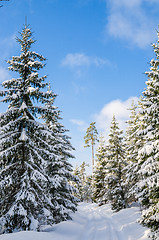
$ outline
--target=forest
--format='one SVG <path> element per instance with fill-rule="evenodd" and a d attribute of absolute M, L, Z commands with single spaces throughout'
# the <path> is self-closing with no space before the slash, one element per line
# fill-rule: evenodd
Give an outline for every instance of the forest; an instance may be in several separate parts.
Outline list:
<path fill-rule="evenodd" d="M 42 231 L 44 226 L 52 226 L 72 219 L 72 214 L 76 212 L 80 202 L 95 203 L 103 208 L 110 204 L 113 212 L 117 213 L 135 204 L 140 207 L 141 215 L 139 222 L 142 226 L 149 228 L 151 232 L 149 237 L 155 240 L 159 239 L 159 119 L 158 115 L 159 111 L 159 32 L 157 32 L 157 42 L 152 44 L 155 58 L 150 61 L 150 69 L 145 73 L 147 77 L 146 86 L 137 104 L 133 102 L 129 109 L 130 113 L 125 132 L 120 128 L 117 118 L 113 114 L 108 136 L 99 135 L 96 126 L 96 122 L 92 122 L 87 129 L 84 139 L 86 147 L 92 147 L 92 175 L 85 174 L 88 163 L 84 162 L 74 169 L 69 160 L 75 158 L 71 151 L 75 150 L 71 143 L 71 138 L 67 130 L 61 122 L 61 112 L 55 104 L 57 95 L 47 79 L 47 73 L 43 75 L 46 63 L 46 58 L 32 49 L 36 43 L 32 29 L 26 22 L 16 39 L 17 43 L 20 47 L 20 53 L 7 61 L 8 70 L 13 77 L 9 80 L 3 80 L 0 92 L 1 102 L 7 106 L 7 110 L 0 114 L 0 234 L 12 233 L 22 231 Z M 96 153 L 94 148 L 98 145 Z"/>

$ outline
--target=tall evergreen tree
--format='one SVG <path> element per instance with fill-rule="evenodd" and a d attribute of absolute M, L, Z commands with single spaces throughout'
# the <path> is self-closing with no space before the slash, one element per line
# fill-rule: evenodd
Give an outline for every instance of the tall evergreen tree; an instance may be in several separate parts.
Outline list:
<path fill-rule="evenodd" d="M 151 228 L 154 233 L 156 232 L 156 236 L 159 236 L 158 225 L 159 227 L 159 192 L 159 122 L 158 118 L 159 114 L 159 31 L 158 33 L 158 38 L 157 43 L 152 45 L 155 53 L 156 59 L 152 59 L 150 63 L 150 71 L 146 72 L 148 79 L 146 83 L 147 87 L 143 93 L 143 98 L 141 102 L 141 107 L 140 111 L 141 117 L 140 119 L 144 126 L 144 129 L 140 133 L 144 139 L 145 142 L 143 147 L 140 150 L 138 156 L 138 161 L 139 169 L 138 173 L 140 178 L 138 185 L 139 189 L 140 189 L 139 194 L 140 199 L 145 210 L 142 213 L 142 218 L 141 222 L 145 225 Z"/>
<path fill-rule="evenodd" d="M 40 77 L 38 71 L 44 67 L 45 58 L 41 55 L 31 50 L 31 45 L 35 42 L 32 38 L 32 33 L 29 27 L 25 26 L 22 31 L 20 36 L 17 40 L 21 47 L 21 55 L 12 57 L 8 62 L 10 66 L 8 69 L 18 74 L 18 78 L 14 78 L 3 82 L 2 86 L 6 89 L 1 91 L 0 95 L 4 97 L 3 102 L 9 103 L 8 110 L 0 116 L 0 177 L 0 232 L 11 232 L 15 230 L 32 230 L 39 229 L 42 224 L 52 224 L 57 221 L 56 204 L 53 200 L 53 196 L 51 192 L 52 185 L 60 185 L 61 181 L 60 176 L 57 176 L 56 182 L 47 172 L 48 162 L 52 162 L 52 165 L 60 165 L 60 160 L 58 157 L 59 152 L 56 152 L 56 148 L 52 143 L 56 141 L 51 129 L 46 125 L 40 123 L 36 118 L 49 112 L 45 105 L 51 100 L 55 98 L 55 94 L 51 91 L 45 91 L 47 84 L 45 82 L 46 76 Z"/>
<path fill-rule="evenodd" d="M 92 174 L 94 170 L 94 146 L 95 144 L 98 140 L 98 132 L 95 125 L 96 123 L 97 122 L 92 122 L 89 127 L 88 127 L 86 132 L 86 136 L 84 136 L 85 142 L 85 147 L 90 147 L 91 145 L 92 149 Z"/>
<path fill-rule="evenodd" d="M 105 144 L 104 137 L 101 135 L 99 139 L 99 144 L 96 155 L 97 158 L 96 163 L 94 174 L 94 180 L 93 193 L 93 197 L 94 201 L 100 203 L 98 204 L 103 204 L 107 202 L 107 200 L 105 197 L 105 168 L 107 161 L 106 154 L 107 149 Z"/>
<path fill-rule="evenodd" d="M 125 165 L 124 156 L 124 146 L 122 134 L 124 132 L 119 129 L 115 116 L 114 115 L 111 123 L 108 144 L 108 162 L 106 166 L 106 173 L 105 182 L 107 190 L 107 195 L 110 201 L 111 201 L 112 209 L 116 211 L 118 211 L 126 207 L 125 188 L 124 190 L 123 182 L 123 178 L 124 178 L 123 174 L 123 170 Z"/>
<path fill-rule="evenodd" d="M 55 96 L 51 99 L 45 104 L 46 110 L 42 117 L 45 123 L 52 132 L 51 136 L 55 139 L 53 142 L 51 137 L 47 139 L 48 144 L 52 146 L 54 150 L 54 152 L 57 156 L 58 161 L 52 161 L 52 159 L 47 162 L 46 171 L 47 175 L 49 176 L 52 181 L 52 187 L 48 186 L 48 189 L 50 189 L 50 193 L 52 196 L 52 201 L 56 207 L 54 209 L 54 214 L 56 217 L 56 222 L 60 222 L 62 220 L 70 219 L 69 211 L 75 211 L 78 199 L 72 195 L 76 191 L 73 186 L 68 183 L 71 182 L 77 181 L 76 177 L 72 174 L 73 168 L 72 170 L 72 165 L 68 161 L 68 159 L 73 157 L 70 151 L 74 150 L 70 142 L 70 138 L 65 134 L 68 130 L 64 129 L 64 126 L 60 122 L 61 118 L 60 116 L 60 112 L 56 106 L 55 108 L 54 104 Z"/>
<path fill-rule="evenodd" d="M 141 122 L 139 122 L 139 114 L 137 111 L 137 106 L 136 106 L 133 101 L 130 110 L 131 111 L 130 118 L 127 122 L 128 126 L 126 130 L 125 145 L 125 156 L 127 164 L 125 168 L 126 173 L 125 182 L 125 187 L 127 190 L 127 194 L 128 202 L 130 203 L 137 200 L 136 197 L 136 190 L 138 179 L 138 167 L 137 162 L 138 162 L 137 158 L 138 154 L 138 150 L 140 149 L 143 144 L 142 138 L 141 137 L 139 133 L 139 129 L 141 129 Z"/>

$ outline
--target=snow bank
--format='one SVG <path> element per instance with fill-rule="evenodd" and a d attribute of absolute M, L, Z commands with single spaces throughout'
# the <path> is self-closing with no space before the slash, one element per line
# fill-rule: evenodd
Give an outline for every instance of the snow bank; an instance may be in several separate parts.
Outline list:
<path fill-rule="evenodd" d="M 117 213 L 113 213 L 110 208 L 109 204 L 99 207 L 95 204 L 81 203 L 78 208 L 78 211 L 72 215 L 73 220 L 71 221 L 63 222 L 52 227 L 47 227 L 41 232 L 22 232 L 9 234 L 5 234 L 0 236 L 0 240 L 45 240 L 43 239 L 52 240 L 149 240 L 147 236 L 149 230 L 143 227 L 137 223 L 137 220 L 140 216 L 140 211 L 138 207 L 133 207 L 128 209 L 122 210 Z"/>

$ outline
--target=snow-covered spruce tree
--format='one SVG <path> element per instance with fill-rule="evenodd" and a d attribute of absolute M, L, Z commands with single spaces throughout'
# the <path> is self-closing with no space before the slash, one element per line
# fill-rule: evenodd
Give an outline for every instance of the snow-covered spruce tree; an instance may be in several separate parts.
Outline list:
<path fill-rule="evenodd" d="M 89 202 L 93 202 L 93 194 L 92 179 L 92 175 L 87 175 L 86 178 L 86 182 L 84 188 L 84 201 Z"/>
<path fill-rule="evenodd" d="M 144 130 L 140 133 L 144 139 L 145 142 L 143 147 L 139 150 L 138 159 L 139 170 L 138 172 L 140 179 L 138 186 L 140 190 L 139 195 L 142 205 L 145 210 L 143 210 L 141 222 L 145 225 L 151 228 L 152 232 L 159 236 L 159 232 L 158 228 L 159 224 L 159 31 L 158 34 L 158 39 L 157 43 L 152 45 L 157 59 L 152 59 L 150 63 L 150 71 L 146 72 L 148 79 L 146 83 L 147 87 L 143 93 L 143 98 L 141 102 L 141 107 L 140 112 L 141 116 L 140 120 L 141 120 L 144 126 Z"/>
<path fill-rule="evenodd" d="M 123 186 L 124 177 L 123 170 L 125 166 L 124 155 L 124 146 L 122 134 L 124 132 L 119 129 L 115 116 L 114 115 L 111 123 L 108 144 L 108 161 L 106 165 L 106 169 L 105 186 L 107 189 L 107 193 L 106 193 L 108 197 L 111 202 L 112 208 L 113 210 L 118 211 L 126 207 L 126 202 L 124 184 Z"/>
<path fill-rule="evenodd" d="M 138 179 L 138 167 L 137 162 L 138 162 L 137 158 L 138 154 L 138 150 L 143 146 L 143 142 L 141 137 L 139 133 L 139 131 L 141 128 L 141 123 L 139 120 L 139 114 L 137 111 L 137 105 L 133 104 L 135 103 L 133 101 L 130 109 L 131 113 L 129 117 L 130 118 L 127 122 L 128 126 L 126 130 L 125 145 L 125 157 L 127 164 L 124 170 L 125 171 L 126 171 L 125 183 L 125 187 L 127 190 L 127 194 L 128 202 L 130 203 L 137 200 L 136 195 L 136 190 Z"/>
<path fill-rule="evenodd" d="M 96 155 L 97 158 L 96 163 L 94 174 L 94 178 L 93 195 L 93 199 L 94 201 L 99 203 L 100 205 L 106 203 L 107 201 L 104 196 L 105 196 L 105 183 L 104 178 L 105 180 L 105 175 L 106 157 L 106 151 L 107 151 L 104 139 L 105 138 L 101 135 L 99 139 L 99 144 Z"/>
<path fill-rule="evenodd" d="M 56 106 L 55 108 L 54 104 L 55 97 L 51 98 L 53 99 L 48 100 L 46 104 L 45 103 L 46 110 L 42 117 L 46 124 L 48 128 L 52 131 L 51 136 L 46 140 L 48 144 L 52 146 L 57 157 L 56 157 L 58 161 L 52 161 L 52 159 L 47 161 L 46 172 L 50 178 L 52 182 L 51 186 L 52 187 L 48 186 L 49 192 L 52 197 L 52 201 L 55 206 L 54 212 L 54 216 L 56 223 L 60 222 L 62 220 L 70 219 L 69 212 L 71 211 L 75 211 L 76 209 L 78 199 L 72 195 L 77 190 L 73 186 L 68 183 L 73 182 L 78 182 L 77 178 L 72 174 L 72 165 L 68 161 L 69 158 L 74 158 L 70 152 L 73 148 L 70 142 L 70 138 L 66 134 L 67 130 L 63 128 L 65 127 L 60 123 L 61 118 L 60 116 L 60 112 Z M 51 139 L 54 138 L 54 141 Z"/>
<path fill-rule="evenodd" d="M 87 176 L 86 171 L 86 167 L 89 167 L 89 164 L 86 164 L 84 161 L 80 166 L 80 171 L 81 187 L 81 193 L 82 201 L 89 202 L 93 201 L 92 200 L 92 178 L 91 176 Z"/>
<path fill-rule="evenodd" d="M 45 58 L 37 53 L 31 50 L 31 45 L 35 42 L 32 38 L 32 33 L 29 27 L 25 26 L 22 31 L 20 36 L 17 40 L 21 47 L 21 56 L 15 56 L 7 62 L 10 64 L 9 70 L 17 73 L 18 77 L 1 83 L 6 90 L 0 92 L 0 95 L 4 97 L 2 101 L 9 104 L 7 111 L 0 116 L 0 143 L 1 141 L 0 150 L 0 233 L 17 231 L 18 230 L 34 230 L 39 229 L 42 224 L 53 224 L 56 220 L 55 212 L 56 206 L 50 193 L 51 184 L 58 185 L 58 177 L 55 184 L 45 169 L 46 169 L 49 161 L 56 162 L 59 160 L 54 147 L 48 143 L 48 139 L 52 142 L 56 141 L 52 131 L 45 125 L 37 121 L 37 117 L 44 114 L 47 110 L 45 104 L 56 96 L 50 91 L 45 91 L 47 84 L 45 82 L 46 76 L 40 77 L 38 72 L 44 65 Z"/>
<path fill-rule="evenodd" d="M 71 182 L 71 184 L 75 187 L 76 191 L 74 192 L 74 196 L 78 198 L 80 202 L 81 200 L 81 198 L 80 189 L 82 185 L 80 177 L 80 172 L 79 167 L 77 164 L 74 170 L 73 169 L 73 174 L 76 178 L 76 181 Z"/>
<path fill-rule="evenodd" d="M 75 193 L 75 196 L 77 196 L 81 202 L 88 202 L 92 201 L 92 182 L 91 182 L 92 180 L 90 176 L 87 176 L 86 171 L 86 167 L 89 166 L 89 165 L 84 162 L 79 166 L 81 167 L 76 166 L 75 170 L 74 171 L 74 175 L 78 177 L 79 179 L 78 183 L 76 180 L 75 186 L 78 191 L 78 192 Z"/>

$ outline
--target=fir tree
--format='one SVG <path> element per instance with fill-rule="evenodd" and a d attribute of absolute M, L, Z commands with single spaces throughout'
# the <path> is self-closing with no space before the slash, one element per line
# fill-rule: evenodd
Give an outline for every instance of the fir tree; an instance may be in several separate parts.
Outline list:
<path fill-rule="evenodd" d="M 78 198 L 80 202 L 81 200 L 81 193 L 80 195 L 81 190 L 80 192 L 81 186 L 80 171 L 79 167 L 77 164 L 73 172 L 73 174 L 76 178 L 77 180 L 70 183 L 75 187 L 76 191 L 74 192 L 74 196 Z"/>
<path fill-rule="evenodd" d="M 60 122 L 61 118 L 60 116 L 60 112 L 57 107 L 53 105 L 56 95 L 45 104 L 46 110 L 45 114 L 41 117 L 44 119 L 45 123 L 52 132 L 52 138 L 48 138 L 47 141 L 49 145 L 52 145 L 54 152 L 57 156 L 58 161 L 48 161 L 46 168 L 46 172 L 52 181 L 52 187 L 48 187 L 52 196 L 52 201 L 56 207 L 54 209 L 54 214 L 56 217 L 56 221 L 57 223 L 63 220 L 70 219 L 69 212 L 72 211 L 76 211 L 77 203 L 78 199 L 72 195 L 76 190 L 73 186 L 68 183 L 71 182 L 77 182 L 76 177 L 72 173 L 72 165 L 68 161 L 69 158 L 74 158 L 70 152 L 70 151 L 74 150 L 70 142 L 70 138 L 65 134 L 68 130 L 64 129 L 64 126 Z M 54 138 L 54 141 L 51 139 Z"/>
<path fill-rule="evenodd" d="M 94 146 L 96 142 L 97 140 L 98 142 L 98 132 L 95 125 L 97 123 L 93 122 L 92 122 L 89 127 L 88 127 L 86 132 L 86 136 L 84 136 L 85 142 L 85 146 L 83 147 L 90 147 L 91 145 L 92 149 L 92 173 L 93 175 L 94 167 Z"/>
<path fill-rule="evenodd" d="M 144 140 L 144 146 L 140 150 L 138 156 L 138 161 L 139 169 L 138 173 L 140 178 L 139 180 L 138 186 L 140 190 L 138 195 L 141 201 L 142 205 L 145 210 L 142 213 L 142 218 L 141 222 L 145 225 L 151 228 L 153 232 L 159 235 L 158 229 L 159 223 L 159 217 L 158 219 L 159 213 L 159 122 L 158 118 L 159 112 L 159 55 L 159 31 L 158 34 L 158 39 L 157 43 L 152 45 L 157 59 L 152 59 L 150 63 L 150 71 L 146 72 L 148 79 L 146 83 L 147 87 L 143 93 L 143 98 L 141 102 L 141 107 L 140 111 L 141 117 L 140 119 L 144 127 L 143 131 L 139 131 Z"/>
<path fill-rule="evenodd" d="M 92 201 L 92 180 L 91 176 L 87 176 L 86 171 L 86 167 L 89 167 L 89 164 L 87 164 L 84 162 L 83 162 L 80 167 L 80 171 L 81 187 L 81 191 L 82 201 L 84 201 L 88 202 Z"/>
<path fill-rule="evenodd" d="M 93 202 L 93 191 L 92 180 L 92 176 L 91 175 L 87 175 L 86 178 L 86 180 L 84 188 L 84 201 L 89 202 Z"/>
<path fill-rule="evenodd" d="M 124 178 L 123 174 L 123 170 L 125 165 L 124 156 L 124 147 L 122 133 L 124 132 L 119 129 L 118 124 L 115 118 L 115 116 L 114 115 L 111 123 L 108 144 L 108 161 L 106 165 L 106 173 L 105 182 L 107 190 L 107 194 L 106 192 L 108 198 L 111 202 L 112 208 L 113 210 L 118 211 L 126 207 L 125 188 L 124 190 L 123 182 L 123 178 Z"/>
<path fill-rule="evenodd" d="M 139 114 L 137 111 L 137 106 L 136 106 L 133 101 L 130 110 L 131 111 L 130 118 L 127 122 L 128 126 L 126 130 L 125 144 L 126 144 L 125 152 L 126 162 L 127 160 L 127 165 L 125 168 L 126 173 L 125 182 L 125 187 L 127 190 L 127 194 L 128 202 L 130 203 L 137 200 L 136 197 L 136 191 L 138 179 L 138 173 L 137 175 L 138 170 L 138 167 L 137 162 L 138 162 L 137 158 L 138 154 L 138 150 L 140 149 L 143 144 L 140 134 L 138 134 L 140 129 L 141 129 L 141 123 L 139 120 Z"/>
<path fill-rule="evenodd" d="M 92 180 L 90 176 L 87 176 L 86 171 L 86 167 L 90 166 L 84 162 L 79 166 L 81 167 L 76 166 L 75 170 L 74 171 L 74 175 L 77 176 L 78 176 L 79 180 L 80 181 L 76 182 L 75 187 L 76 187 L 78 191 L 78 192 L 74 195 L 78 197 L 81 202 L 85 201 L 88 202 L 92 201 L 92 187 L 91 180 Z"/>
<path fill-rule="evenodd" d="M 97 157 L 95 170 L 94 173 L 94 180 L 93 193 L 93 197 L 94 201 L 99 203 L 100 205 L 106 203 L 107 201 L 107 199 L 105 197 L 105 180 L 104 182 L 105 176 L 105 168 L 107 161 L 106 154 L 107 148 L 106 148 L 104 139 L 102 135 L 101 135 L 99 139 L 99 146 L 97 150 L 96 157 Z"/>
<path fill-rule="evenodd" d="M 49 143 L 55 141 L 55 137 L 48 126 L 40 123 L 37 119 L 37 117 L 44 115 L 49 111 L 45 105 L 51 100 L 55 98 L 55 94 L 51 91 L 45 91 L 47 84 L 45 82 L 46 76 L 40 77 L 38 71 L 44 67 L 45 58 L 41 55 L 31 50 L 31 46 L 35 42 L 32 38 L 32 33 L 29 27 L 25 26 L 22 31 L 20 36 L 17 40 L 21 47 L 21 55 L 12 57 L 8 62 L 10 66 L 8 69 L 18 74 L 18 78 L 14 78 L 3 82 L 4 91 L 1 91 L 0 95 L 4 96 L 3 103 L 9 103 L 8 110 L 0 116 L 0 131 L 1 133 L 0 140 L 0 219 L 1 227 L 0 232 L 11 232 L 17 230 L 32 230 L 39 229 L 42 224 L 52 224 L 57 221 L 56 204 L 53 200 L 53 194 L 51 194 L 52 185 L 57 185 L 62 183 L 59 175 L 55 181 L 48 173 L 47 169 L 50 161 L 54 165 L 59 166 L 60 162 L 58 156 L 59 152 L 56 152 L 56 147 Z"/>

